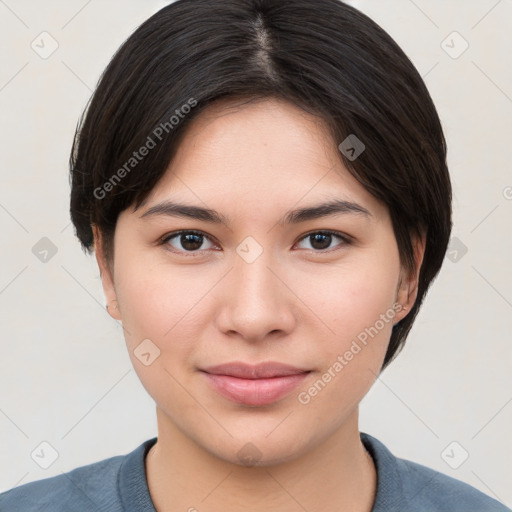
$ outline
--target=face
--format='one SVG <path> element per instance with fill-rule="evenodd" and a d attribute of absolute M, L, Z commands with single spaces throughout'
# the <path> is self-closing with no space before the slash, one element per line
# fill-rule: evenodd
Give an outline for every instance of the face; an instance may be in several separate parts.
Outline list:
<path fill-rule="evenodd" d="M 415 297 L 415 276 L 404 275 L 387 207 L 368 193 L 345 169 L 323 123 L 284 101 L 266 100 L 234 109 L 220 103 L 203 112 L 190 126 L 171 165 L 140 209 L 127 209 L 119 216 L 114 241 L 113 273 L 106 268 L 99 243 L 97 253 L 107 300 L 117 299 L 118 308 L 110 313 L 123 322 L 129 355 L 140 380 L 157 405 L 160 418 L 216 457 L 239 464 L 250 442 L 260 465 L 290 460 L 315 448 L 346 425 L 357 413 L 357 406 L 378 375 L 394 324 L 406 315 L 399 304 L 411 307 Z M 232 367 L 215 372 L 211 367 L 233 362 L 254 365 L 270 362 L 285 364 L 294 375 L 277 366 L 268 368 L 269 374 L 248 371 L 244 378 Z M 209 210 L 199 215 L 180 215 L 174 203 Z M 321 205 L 336 202 L 339 208 L 312 210 Z"/>

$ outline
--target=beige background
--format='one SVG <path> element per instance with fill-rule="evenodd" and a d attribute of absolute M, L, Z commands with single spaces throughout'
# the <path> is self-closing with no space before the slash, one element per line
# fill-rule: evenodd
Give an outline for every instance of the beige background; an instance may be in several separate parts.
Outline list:
<path fill-rule="evenodd" d="M 119 326 L 107 315 L 95 258 L 82 254 L 69 221 L 68 156 L 76 123 L 101 73 L 116 49 L 143 20 L 165 5 L 167 1 L 98 0 L 0 1 L 0 100 L 2 149 L 0 153 L 0 226 L 2 234 L 0 274 L 1 353 L 0 362 L 0 491 L 107 457 L 126 453 L 156 433 L 154 407 L 131 367 Z M 395 454 L 426 465 L 467 482 L 512 507 L 512 371 L 512 277 L 511 264 L 512 174 L 510 170 L 512 118 L 512 0 L 360 0 L 350 2 L 374 19 L 396 39 L 424 77 L 440 113 L 449 146 L 449 161 L 454 189 L 454 227 L 452 248 L 412 331 L 405 351 L 377 382 L 362 404 L 361 429 L 381 439 Z M 44 60 L 31 46 L 33 41 L 40 54 L 58 44 L 56 51 Z M 30 456 L 42 450 L 46 455 L 38 461 L 50 466 L 44 470 Z M 47 237 L 58 252 L 41 253 L 48 244 Z M 52 464 L 52 450 L 42 442 L 46 441 L 59 453 Z"/>

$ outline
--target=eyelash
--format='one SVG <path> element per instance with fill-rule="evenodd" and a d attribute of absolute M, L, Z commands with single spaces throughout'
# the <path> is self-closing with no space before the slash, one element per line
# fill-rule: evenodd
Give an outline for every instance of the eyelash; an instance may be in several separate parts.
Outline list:
<path fill-rule="evenodd" d="M 333 252 L 340 250 L 343 246 L 350 245 L 352 242 L 351 238 L 339 232 L 328 230 L 311 231 L 303 236 L 299 239 L 299 242 L 315 234 L 330 235 L 341 239 L 343 242 L 339 248 L 319 250 L 309 249 L 309 251 L 318 254 L 323 254 Z M 210 237 L 201 231 L 191 230 L 180 230 L 182 231 L 173 232 L 166 235 L 160 239 L 160 245 L 166 245 L 171 240 L 185 234 L 191 234 L 201 236 L 213 243 Z M 174 253 L 184 254 L 188 257 L 198 257 L 206 250 L 184 251 L 172 249 L 168 249 Z"/>

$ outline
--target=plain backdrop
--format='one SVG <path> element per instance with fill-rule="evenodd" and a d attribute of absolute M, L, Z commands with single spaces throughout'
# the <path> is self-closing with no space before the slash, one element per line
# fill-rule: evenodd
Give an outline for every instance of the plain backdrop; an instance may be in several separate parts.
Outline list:
<path fill-rule="evenodd" d="M 64 472 L 78 466 L 131 451 L 143 441 L 156 435 L 155 407 L 131 367 L 120 326 L 107 315 L 95 258 L 82 253 L 69 220 L 68 157 L 76 124 L 99 77 L 114 52 L 139 24 L 169 2 L 124 0 L 8 0 L 0 1 L 0 110 L 1 114 L 0 195 L 1 260 L 0 265 L 1 354 L 0 359 L 0 490 Z M 415 461 L 465 481 L 512 507 L 512 267 L 512 176 L 511 169 L 512 93 L 512 0 L 360 0 L 351 2 L 387 30 L 412 60 L 426 82 L 440 114 L 449 148 L 449 164 L 454 190 L 454 235 L 442 269 L 433 285 L 401 355 L 377 381 L 361 405 L 361 429 L 382 440 L 395 455 Z"/>

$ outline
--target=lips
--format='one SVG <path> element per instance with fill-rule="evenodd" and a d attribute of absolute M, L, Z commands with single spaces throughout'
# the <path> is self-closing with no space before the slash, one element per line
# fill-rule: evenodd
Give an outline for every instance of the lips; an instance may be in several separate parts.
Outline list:
<path fill-rule="evenodd" d="M 247 405 L 256 406 L 268 405 L 286 396 L 307 377 L 310 371 L 281 363 L 273 362 L 262 363 L 257 365 L 251 365 L 240 362 L 231 362 L 224 364 L 205 368 L 201 370 L 204 374 L 209 385 L 223 396 L 235 402 Z"/>
<path fill-rule="evenodd" d="M 203 371 L 215 375 L 225 375 L 245 379 L 262 379 L 301 374 L 309 371 L 305 369 L 301 369 L 288 365 L 276 362 L 261 363 L 257 365 L 251 365 L 240 362 L 231 362 L 224 364 L 205 368 Z"/>

